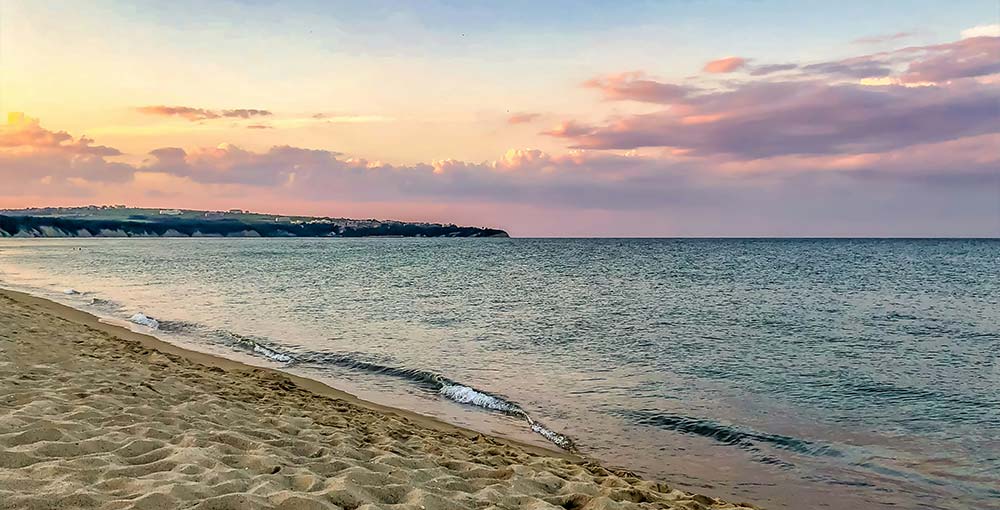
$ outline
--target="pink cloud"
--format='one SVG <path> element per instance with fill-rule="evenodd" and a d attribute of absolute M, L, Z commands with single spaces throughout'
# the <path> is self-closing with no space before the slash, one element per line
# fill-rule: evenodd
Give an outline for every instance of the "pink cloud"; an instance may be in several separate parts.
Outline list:
<path fill-rule="evenodd" d="M 670 110 L 621 118 L 602 126 L 580 129 L 551 130 L 545 134 L 568 139 L 572 148 L 632 150 L 641 147 L 666 147 L 684 149 L 702 156 L 725 154 L 735 157 L 757 158 L 788 154 L 826 154 L 879 151 L 1000 131 L 1000 118 L 997 114 L 998 87 L 972 84 L 949 88 L 933 87 L 907 88 L 898 86 L 876 87 L 808 81 L 747 84 L 733 90 L 692 97 L 680 111 Z"/>
<path fill-rule="evenodd" d="M 121 155 L 120 151 L 111 147 L 96 145 L 90 138 L 83 136 L 77 138 L 63 131 L 51 131 L 42 127 L 36 120 L 26 119 L 0 126 L 0 182 L 15 183 L 7 188 L 26 194 L 36 190 L 57 191 L 77 196 L 90 194 L 89 182 L 108 182 L 121 183 L 129 180 L 134 169 L 128 165 L 106 161 L 106 157 Z"/>
<path fill-rule="evenodd" d="M 584 151 L 553 154 L 536 149 L 512 149 L 493 161 L 473 162 L 450 160 L 396 166 L 347 156 L 337 152 L 279 145 L 260 152 L 228 144 L 202 148 L 164 147 L 151 151 L 146 161 L 136 165 L 112 163 L 99 156 L 63 150 L 17 151 L 9 140 L 0 151 L 0 178 L 19 185 L 0 190 L 0 204 L 22 203 L 26 196 L 73 203 L 71 197 L 162 206 L 216 208 L 236 207 L 319 214 L 414 218 L 436 221 L 463 221 L 509 228 L 514 234 L 753 235 L 843 234 L 998 234 L 998 217 L 984 214 L 996 206 L 995 173 L 1000 157 L 993 149 L 1000 139 L 995 132 L 978 135 L 883 150 L 865 146 L 833 153 L 777 154 L 748 158 L 704 151 L 699 145 L 687 156 L 619 154 L 603 151 Z M 850 105 L 850 100 L 822 95 L 824 88 L 803 90 L 793 87 L 691 97 L 683 115 L 689 117 L 719 108 L 744 121 L 777 102 L 796 112 L 800 101 Z M 41 146 L 65 145 L 72 135 L 50 133 L 27 136 Z M 580 135 L 593 128 L 567 126 L 561 132 Z M 724 117 L 687 124 L 697 126 L 730 122 Z M 942 207 L 951 212 L 946 219 L 933 212 Z M 571 223 L 559 230 L 562 219 Z"/>
<path fill-rule="evenodd" d="M 791 154 L 848 154 L 878 152 L 1000 131 L 1000 81 L 974 80 L 1000 71 L 1000 37 L 977 37 L 940 45 L 905 48 L 893 51 L 804 65 L 792 64 L 752 67 L 750 75 L 765 77 L 727 83 L 725 88 L 712 91 L 656 82 L 638 71 L 594 79 L 587 83 L 600 91 L 605 99 L 635 100 L 668 105 L 658 112 L 617 116 L 602 123 L 583 125 L 572 119 L 542 134 L 566 139 L 570 148 L 598 150 L 628 150 L 646 147 L 659 147 L 690 156 L 758 159 Z M 906 87 L 901 85 L 928 81 L 935 86 Z M 769 75 L 781 71 L 795 71 L 772 79 Z M 847 81 L 876 77 L 876 81 Z"/>
<path fill-rule="evenodd" d="M 923 58 L 910 62 L 901 79 L 906 82 L 940 82 L 964 78 L 984 76 L 1000 72 L 1000 37 L 990 37 L 985 36 L 965 39 L 951 43 L 923 48 L 929 54 Z"/>
<path fill-rule="evenodd" d="M 583 136 L 590 134 L 593 129 L 574 121 L 565 121 L 558 124 L 552 128 L 541 133 L 550 136 L 571 138 Z"/>
<path fill-rule="evenodd" d="M 739 57 L 732 56 L 714 60 L 707 62 L 702 70 L 708 73 L 732 73 L 744 67 L 747 63 L 746 59 Z"/>
<path fill-rule="evenodd" d="M 78 155 L 87 155 L 99 157 L 116 156 L 122 154 L 117 149 L 93 144 L 93 140 L 85 136 L 75 138 L 64 131 L 54 132 L 41 127 L 39 123 L 33 119 L 21 120 L 21 121 L 0 126 L 0 150 L 17 151 L 55 151 Z"/>
<path fill-rule="evenodd" d="M 694 90 L 685 86 L 667 83 L 662 83 L 649 79 L 643 72 L 628 72 L 619 74 L 605 76 L 592 79 L 585 82 L 583 86 L 599 90 L 606 100 L 627 100 L 652 103 L 670 104 L 678 102 Z"/>

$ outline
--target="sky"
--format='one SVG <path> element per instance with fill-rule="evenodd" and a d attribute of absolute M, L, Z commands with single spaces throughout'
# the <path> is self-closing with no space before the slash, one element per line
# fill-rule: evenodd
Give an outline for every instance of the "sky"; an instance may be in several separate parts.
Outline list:
<path fill-rule="evenodd" d="M 203 209 L 243 209 L 284 214 L 414 220 L 504 228 L 516 236 L 1000 236 L 1000 4 L 996 0 L 876 2 L 752 1 L 566 2 L 307 2 L 283 1 L 153 2 L 0 0 L 0 114 L 0 208 L 100 204 Z"/>

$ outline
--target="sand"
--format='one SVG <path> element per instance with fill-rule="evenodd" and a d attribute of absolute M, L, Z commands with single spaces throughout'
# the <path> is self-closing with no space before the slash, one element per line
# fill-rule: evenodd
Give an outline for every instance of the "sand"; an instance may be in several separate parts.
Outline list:
<path fill-rule="evenodd" d="M 752 508 L 670 488 L 667 484 L 644 480 L 628 473 L 607 469 L 590 460 L 484 436 L 424 417 L 367 403 L 314 381 L 189 351 L 96 320 L 88 314 L 19 293 L 0 290 L 0 508 L 201 509 L 421 509 L 425 510 L 509 508 L 624 509 L 638 508 L 723 509 Z"/>

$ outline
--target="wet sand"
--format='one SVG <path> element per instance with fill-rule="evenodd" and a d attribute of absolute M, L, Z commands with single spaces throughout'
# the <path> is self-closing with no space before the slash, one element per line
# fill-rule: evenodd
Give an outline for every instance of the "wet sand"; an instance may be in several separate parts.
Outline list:
<path fill-rule="evenodd" d="M 726 509 L 753 508 L 671 488 L 668 484 L 640 479 L 630 473 L 608 469 L 588 459 L 475 433 L 426 417 L 365 402 L 316 381 L 187 350 L 117 326 L 102 323 L 88 313 L 13 291 L 0 290 L 0 508 L 203 509 L 375 509 L 546 508 L 626 509 L 633 508 Z"/>

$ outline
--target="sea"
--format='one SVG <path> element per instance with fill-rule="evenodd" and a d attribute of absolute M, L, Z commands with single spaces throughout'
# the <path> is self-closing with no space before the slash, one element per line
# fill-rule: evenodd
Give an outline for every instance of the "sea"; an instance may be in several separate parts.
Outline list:
<path fill-rule="evenodd" d="M 549 448 L 571 450 L 611 466 L 689 490 L 774 509 L 1000 509 L 1000 240 L 842 239 L 8 239 L 0 240 L 0 285 L 58 301 L 184 347 L 317 379 L 367 400 L 428 415 L 467 428 Z"/>

